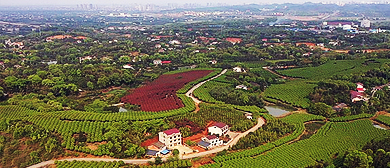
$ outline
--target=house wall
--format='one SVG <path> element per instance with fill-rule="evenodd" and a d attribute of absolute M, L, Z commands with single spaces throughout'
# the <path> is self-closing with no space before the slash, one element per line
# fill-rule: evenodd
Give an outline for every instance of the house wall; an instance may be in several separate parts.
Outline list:
<path fill-rule="evenodd" d="M 182 143 L 182 137 L 180 133 L 178 134 L 173 134 L 169 135 L 169 136 L 164 133 L 165 132 L 160 132 L 159 135 L 159 141 L 163 143 L 169 148 L 174 146 L 181 145 Z"/>
<path fill-rule="evenodd" d="M 215 135 L 213 134 L 221 136 L 223 135 L 223 133 L 222 129 L 219 128 L 215 126 L 211 126 L 213 127 L 208 127 L 208 131 L 211 135 Z"/>

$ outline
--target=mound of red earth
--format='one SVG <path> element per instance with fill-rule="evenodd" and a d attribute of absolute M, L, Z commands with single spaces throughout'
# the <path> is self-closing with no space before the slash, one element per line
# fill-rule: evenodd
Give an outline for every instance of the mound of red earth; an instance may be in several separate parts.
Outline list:
<path fill-rule="evenodd" d="M 184 106 L 181 100 L 177 97 L 176 92 L 178 90 L 188 83 L 192 81 L 196 80 L 205 76 L 212 72 L 212 70 L 194 70 L 196 71 L 191 71 L 174 74 L 164 75 L 160 76 L 159 78 L 148 84 L 144 86 L 140 87 L 136 89 L 130 94 L 121 98 L 122 102 L 127 103 L 133 104 L 140 105 L 142 111 L 160 111 L 176 109 L 180 108 Z"/>

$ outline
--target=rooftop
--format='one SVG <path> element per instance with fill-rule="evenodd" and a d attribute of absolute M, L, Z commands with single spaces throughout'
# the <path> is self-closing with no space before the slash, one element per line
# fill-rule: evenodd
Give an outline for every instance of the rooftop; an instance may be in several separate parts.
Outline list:
<path fill-rule="evenodd" d="M 210 146 L 210 143 L 204 141 L 200 141 L 198 144 L 201 146 L 206 148 Z"/>
<path fill-rule="evenodd" d="M 227 125 L 221 122 L 216 122 L 218 123 L 214 123 L 213 126 L 218 126 L 216 127 L 222 128 L 226 126 Z"/>
<path fill-rule="evenodd" d="M 206 137 L 208 140 L 212 140 L 217 138 L 217 136 L 213 135 L 209 135 Z"/>
<path fill-rule="evenodd" d="M 146 155 L 155 156 L 158 152 L 159 151 L 151 150 L 147 150 Z"/>
<path fill-rule="evenodd" d="M 158 141 L 158 142 L 153 143 L 153 145 L 160 149 L 163 149 L 161 148 L 165 147 L 165 144 L 161 143 L 163 142 Z"/>
<path fill-rule="evenodd" d="M 169 130 L 163 131 L 163 132 L 168 135 L 171 135 L 176 133 L 180 133 L 180 131 L 176 128 L 174 128 Z"/>

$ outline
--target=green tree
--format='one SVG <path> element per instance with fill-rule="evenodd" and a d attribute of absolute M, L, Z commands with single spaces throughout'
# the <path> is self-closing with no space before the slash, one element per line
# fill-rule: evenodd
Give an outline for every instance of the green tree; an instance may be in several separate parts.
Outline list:
<path fill-rule="evenodd" d="M 96 112 L 103 112 L 103 109 L 106 107 L 108 107 L 108 104 L 104 101 L 102 101 L 98 99 L 94 100 L 94 102 L 85 106 L 84 105 L 84 109 L 87 111 Z"/>
<path fill-rule="evenodd" d="M 94 84 L 93 83 L 89 81 L 88 83 L 87 81 L 87 85 L 88 89 L 93 90 L 94 88 Z"/>
<path fill-rule="evenodd" d="M 359 150 L 356 150 L 349 152 L 346 156 L 343 163 L 344 165 L 345 166 L 349 168 L 368 168 L 373 161 L 372 157 L 367 155 L 366 153 L 358 151 Z"/>
<path fill-rule="evenodd" d="M 328 105 L 324 103 L 320 102 L 319 103 L 315 103 L 314 106 L 313 108 L 313 106 L 309 108 L 309 111 L 314 114 L 319 115 L 326 117 L 328 117 L 328 118 L 334 115 L 335 113 L 331 107 L 331 106 Z"/>
<path fill-rule="evenodd" d="M 174 149 L 172 152 L 172 153 L 175 157 L 179 155 L 179 153 L 180 153 L 178 149 Z"/>
<path fill-rule="evenodd" d="M 158 164 L 156 165 L 163 163 L 161 157 L 157 156 L 155 159 L 155 164 Z"/>

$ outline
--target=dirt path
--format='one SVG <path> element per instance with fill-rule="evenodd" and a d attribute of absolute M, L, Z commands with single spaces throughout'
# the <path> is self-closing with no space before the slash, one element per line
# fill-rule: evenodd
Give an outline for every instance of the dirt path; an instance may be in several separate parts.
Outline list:
<path fill-rule="evenodd" d="M 224 69 L 221 73 L 205 81 L 201 82 L 194 86 L 185 94 L 186 96 L 191 98 L 195 103 L 196 107 L 195 113 L 199 111 L 200 110 L 199 105 L 202 101 L 201 101 L 195 97 L 193 95 L 194 90 L 195 90 L 201 86 L 205 83 L 209 81 L 219 77 L 228 71 L 226 70 L 228 69 Z"/>
<path fill-rule="evenodd" d="M 270 69 L 266 67 L 262 67 L 264 70 L 269 71 L 269 72 L 278 76 L 284 79 L 288 79 L 293 80 L 297 78 L 287 77 L 289 76 L 284 76 L 278 73 L 277 72 Z"/>
<path fill-rule="evenodd" d="M 242 133 L 241 133 L 236 137 L 227 145 L 211 149 L 204 152 L 195 153 L 189 154 L 182 156 L 182 159 L 187 159 L 199 157 L 208 155 L 220 152 L 226 149 L 226 150 L 230 147 L 236 144 L 239 140 L 241 138 L 245 136 L 251 132 L 253 132 L 257 130 L 259 128 L 265 124 L 265 119 L 261 117 L 258 118 L 258 122 L 255 126 L 248 130 Z"/>
<path fill-rule="evenodd" d="M 265 123 L 265 119 L 260 117 L 259 119 L 258 117 L 258 122 L 255 126 L 248 130 L 243 133 L 241 133 L 231 141 L 228 145 L 215 148 L 214 149 L 202 152 L 190 154 L 182 156 L 182 159 L 187 159 L 204 156 L 207 155 L 219 152 L 229 148 L 237 143 L 239 139 L 245 136 L 251 132 L 255 131 L 259 128 Z M 100 158 L 70 158 L 66 159 L 61 159 L 57 161 L 74 161 L 72 160 L 81 161 L 103 161 L 107 162 L 116 161 L 123 161 L 124 163 L 135 164 L 145 164 L 149 162 L 150 161 L 154 161 L 154 158 L 148 159 L 120 159 Z M 198 88 L 205 83 L 218 77 L 222 75 L 227 72 L 227 68 L 219 74 L 205 81 L 199 83 L 190 89 L 185 95 L 188 97 L 192 98 L 196 105 L 196 109 L 195 112 L 199 111 L 199 104 L 203 101 L 201 101 L 193 96 L 193 94 L 194 90 Z M 29 168 L 38 168 L 54 164 L 55 160 L 51 160 L 43 162 L 42 162 L 38 164 L 30 166 Z M 164 161 L 168 158 L 162 158 L 163 162 Z"/>

